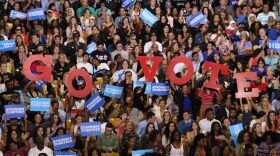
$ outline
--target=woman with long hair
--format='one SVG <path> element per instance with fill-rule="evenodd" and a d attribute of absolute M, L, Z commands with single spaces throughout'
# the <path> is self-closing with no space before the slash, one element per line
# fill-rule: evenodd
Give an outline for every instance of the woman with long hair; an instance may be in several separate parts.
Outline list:
<path fill-rule="evenodd" d="M 165 130 L 167 126 L 171 121 L 172 119 L 172 115 L 170 111 L 165 111 L 163 114 L 162 122 L 159 124 L 159 131 L 160 129 L 162 133 L 166 131 Z"/>
<path fill-rule="evenodd" d="M 74 30 L 77 30 L 81 35 L 82 33 L 82 29 L 80 25 L 79 25 L 77 20 L 75 16 L 72 16 L 69 20 L 68 27 L 66 29 L 66 37 L 68 38 L 72 37 L 72 34 Z"/>
<path fill-rule="evenodd" d="M 172 132 L 177 131 L 178 131 L 175 123 L 173 122 L 169 122 L 166 126 L 166 127 L 163 133 L 162 140 L 162 145 L 165 147 L 169 144 L 171 140 L 171 136 Z"/>
<path fill-rule="evenodd" d="M 121 149 L 123 149 L 129 140 L 130 137 L 133 136 L 134 136 L 136 140 L 135 140 L 137 144 L 136 146 L 139 147 L 139 138 L 135 130 L 136 130 L 136 126 L 135 125 L 132 121 L 128 121 L 127 123 L 126 121 L 125 128 L 125 129 L 121 137 L 120 141 L 120 145 Z"/>
<path fill-rule="evenodd" d="M 232 140 L 230 130 L 230 128 L 229 128 L 231 125 L 229 118 L 225 118 L 221 121 L 223 121 L 222 124 L 222 134 L 225 135 L 226 138 L 228 142 L 226 142 L 230 145 Z"/>
<path fill-rule="evenodd" d="M 24 44 L 18 45 L 17 48 L 16 53 L 13 53 L 18 55 L 14 55 L 13 60 L 15 60 L 14 64 L 15 66 L 15 68 L 22 67 L 24 63 L 27 58 L 28 54 L 28 51 L 26 50 L 26 46 Z"/>
<path fill-rule="evenodd" d="M 207 22 L 209 22 L 210 21 L 212 17 L 212 13 L 208 6 L 205 6 L 201 8 L 201 12 L 207 17 Z"/>
<path fill-rule="evenodd" d="M 169 156 L 186 156 L 188 155 L 188 151 L 187 146 L 184 145 L 184 143 L 182 143 L 181 139 L 181 135 L 179 131 L 174 131 L 171 133 L 170 142 L 167 146 L 166 149 L 166 155 Z"/>
<path fill-rule="evenodd" d="M 260 145 L 263 139 L 263 133 L 261 125 L 262 126 L 260 123 L 256 123 L 253 125 L 252 132 L 253 142 L 258 146 Z"/>
<path fill-rule="evenodd" d="M 83 119 L 82 115 L 77 114 L 75 117 L 75 123 L 72 125 L 71 126 L 70 133 L 76 135 L 74 136 L 79 135 L 78 131 L 80 130 L 78 130 L 80 127 L 81 122 L 82 124 Z"/>
<path fill-rule="evenodd" d="M 191 126 L 190 131 L 186 133 L 185 138 L 187 144 L 192 145 L 195 137 L 200 133 L 200 128 L 197 122 L 192 122 Z"/>
<path fill-rule="evenodd" d="M 48 145 L 50 141 L 47 136 L 47 134 L 46 129 L 42 126 L 36 126 L 34 130 L 33 136 L 29 139 L 29 141 L 31 148 L 36 146 L 37 142 L 36 144 L 36 141 L 38 137 L 42 137 L 45 138 L 45 146 L 49 146 Z"/>
<path fill-rule="evenodd" d="M 207 143 L 208 147 L 213 148 L 215 146 L 216 146 L 215 136 L 216 137 L 220 135 L 222 135 L 222 128 L 219 122 L 213 122 L 211 126 L 211 131 L 209 136 L 207 136 Z"/>
<path fill-rule="evenodd" d="M 61 124 L 61 120 L 58 114 L 52 114 L 51 117 L 51 126 L 47 128 L 48 137 L 52 137 L 55 133 L 58 128 L 59 127 L 63 126 Z"/>
<path fill-rule="evenodd" d="M 185 50 L 184 48 L 184 53 L 187 53 L 193 50 L 195 44 L 193 36 L 188 36 L 186 39 Z"/>
<path fill-rule="evenodd" d="M 203 134 L 198 134 L 194 139 L 193 143 L 190 149 L 189 155 L 192 156 L 206 156 L 208 151 L 206 147 L 207 147 L 207 145 L 206 136 Z"/>
<path fill-rule="evenodd" d="M 157 130 L 153 130 L 149 135 L 149 140 L 150 142 L 147 148 L 149 149 L 153 149 L 153 151 L 161 154 L 165 154 L 165 149 L 163 145 L 162 144 L 162 137 L 161 133 Z"/>
<path fill-rule="evenodd" d="M 119 34 L 121 39 L 125 44 L 127 41 L 127 39 L 130 34 L 134 31 L 133 25 L 130 23 L 129 18 L 125 17 L 122 19 L 122 23 L 120 29 L 119 27 L 117 31 Z"/>
<path fill-rule="evenodd" d="M 279 132 L 279 127 L 278 123 L 277 116 L 276 112 L 271 110 L 271 111 L 268 112 L 266 124 L 265 129 L 267 131 Z"/>
<path fill-rule="evenodd" d="M 253 148 L 253 150 L 254 156 L 256 156 L 257 148 L 256 144 L 255 144 L 251 141 L 252 139 L 250 134 L 249 131 L 245 130 L 243 130 L 239 133 L 237 141 L 238 142 L 236 146 L 235 155 L 237 156 L 241 155 L 240 156 L 245 154 L 246 152 L 244 146 L 248 145 L 246 144 L 251 144 Z"/>
<path fill-rule="evenodd" d="M 147 148 L 149 144 L 149 136 L 151 133 L 151 132 L 155 130 L 155 127 L 153 123 L 148 123 L 146 127 L 145 135 L 142 135 L 144 136 L 140 139 L 141 143 L 140 141 L 141 145 L 141 149 L 147 149 Z"/>
<path fill-rule="evenodd" d="M 259 103 L 253 103 L 252 101 L 252 105 L 254 109 L 258 112 L 263 111 L 267 114 L 272 110 L 272 106 L 270 102 L 269 101 L 268 96 L 264 95 L 261 97 L 261 98 Z"/>
<path fill-rule="evenodd" d="M 138 144 L 137 137 L 135 136 L 129 136 L 129 137 L 125 145 L 124 144 L 124 148 L 120 151 L 120 155 L 123 156 L 132 156 L 132 151 L 134 151 L 140 148 L 138 148 Z"/>
<path fill-rule="evenodd" d="M 211 17 L 213 17 L 210 22 L 208 30 L 211 30 L 212 32 L 216 32 L 217 30 L 218 25 L 221 24 L 222 24 L 222 20 L 219 14 L 217 13 L 216 13 Z"/>
<path fill-rule="evenodd" d="M 257 66 L 252 68 L 252 71 L 257 73 L 258 76 L 262 76 L 261 77 L 266 75 L 266 71 L 265 60 L 261 57 L 260 57 L 257 62 Z"/>

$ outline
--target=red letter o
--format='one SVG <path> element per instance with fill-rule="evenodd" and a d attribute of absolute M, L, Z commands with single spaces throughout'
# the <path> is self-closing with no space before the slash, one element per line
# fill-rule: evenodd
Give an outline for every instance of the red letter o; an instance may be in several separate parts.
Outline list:
<path fill-rule="evenodd" d="M 88 73 L 84 70 L 80 69 L 74 69 L 70 71 L 69 71 L 66 81 L 66 86 L 67 86 L 70 93 L 75 97 L 82 98 L 87 96 L 91 91 L 91 86 L 92 80 Z M 80 76 L 85 80 L 86 84 L 85 88 L 81 90 L 77 90 L 73 87 L 72 83 L 73 79 L 74 79 L 78 76 Z"/>
<path fill-rule="evenodd" d="M 187 83 L 191 78 L 194 71 L 193 65 L 192 64 L 190 60 L 184 56 L 178 56 L 180 57 L 176 57 L 173 59 L 171 61 L 168 68 L 168 74 L 171 82 L 173 82 L 175 84 L 181 85 Z M 180 62 L 185 64 L 188 68 L 188 72 L 186 76 L 182 78 L 179 78 L 175 75 L 173 71 L 174 67 L 177 63 L 181 63 Z"/>

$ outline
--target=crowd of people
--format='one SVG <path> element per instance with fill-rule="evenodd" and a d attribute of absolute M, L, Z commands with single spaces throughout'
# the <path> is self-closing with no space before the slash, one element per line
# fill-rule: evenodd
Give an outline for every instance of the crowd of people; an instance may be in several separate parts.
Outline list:
<path fill-rule="evenodd" d="M 74 152 L 80 156 L 118 155 L 123 156 L 131 156 L 133 151 L 151 149 L 159 155 L 180 156 L 280 156 L 280 91 L 279 87 L 280 65 L 278 50 L 269 46 L 271 41 L 280 42 L 280 23 L 277 19 L 276 3 L 272 0 L 185 0 L 182 5 L 171 0 L 138 0 L 128 9 L 122 6 L 122 1 L 108 0 L 3 0 L 0 3 L 0 41 L 16 39 L 16 50 L 3 52 L 0 45 L 0 112 L 2 120 L 0 151 L 0 155 L 9 156 L 54 156 L 52 137 L 71 134 L 75 143 L 74 147 L 62 149 L 63 152 Z M 171 84 L 168 96 L 158 96 L 145 92 L 147 86 L 141 87 L 132 85 L 137 81 L 145 81 L 143 70 L 137 56 L 163 57 L 157 70 L 153 82 Z M 27 79 L 23 71 L 23 64 L 31 55 L 52 55 L 52 81 L 32 81 Z M 192 61 L 194 72 L 189 83 L 177 85 L 170 81 L 167 69 L 171 60 L 178 56 L 184 56 Z M 67 88 L 66 81 L 69 71 L 75 69 L 84 69 L 93 80 L 90 94 L 81 98 L 73 96 Z M 237 84 L 232 75 L 242 72 L 256 72 L 258 79 L 254 81 L 247 81 L 251 85 L 245 90 L 249 92 L 256 87 L 259 91 L 258 97 L 236 98 Z M 211 70 L 206 71 L 203 67 L 206 61 L 230 66 L 227 75 L 219 74 L 217 83 L 221 85 L 219 89 L 212 89 L 205 86 L 211 77 Z M 13 10 L 24 12 L 36 8 L 44 8 L 46 18 L 41 20 L 13 19 L 9 13 Z M 98 121 L 101 125 L 101 136 L 82 137 L 80 133 L 80 123 Z M 51 98 L 51 107 L 49 112 L 36 112 L 30 110 L 30 98 Z M 7 118 L 4 105 L 25 104 L 26 113 L 25 118 Z M 86 108 L 85 103 L 95 92 L 105 99 L 105 104 L 96 111 L 92 112 Z M 106 83 L 123 87 L 121 99 L 103 96 Z M 139 15 L 145 8 L 158 18 L 157 22 L 150 27 Z M 177 77 L 184 77 L 188 71 L 186 66 L 180 65 L 173 68 Z M 189 22 L 200 11 L 206 18 L 194 27 Z M 237 136 L 233 136 L 230 127 L 241 123 L 243 128 Z M 80 77 L 72 83 L 77 90 L 83 89 L 85 82 Z M 31 71 L 36 72 L 38 61 L 31 66 Z M 154 62 L 148 61 L 147 65 L 151 67 Z"/>

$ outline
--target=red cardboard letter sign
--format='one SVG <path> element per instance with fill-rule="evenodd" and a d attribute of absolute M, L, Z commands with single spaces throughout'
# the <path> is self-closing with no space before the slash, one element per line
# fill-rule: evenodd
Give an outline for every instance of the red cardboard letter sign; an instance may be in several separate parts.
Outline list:
<path fill-rule="evenodd" d="M 161 57 L 151 57 L 143 56 L 139 56 L 136 58 L 140 63 L 145 77 L 145 81 L 148 82 L 153 82 L 154 77 L 157 69 L 159 65 L 159 63 L 164 59 Z M 152 61 L 153 63 L 151 69 L 150 71 L 147 65 L 147 61 Z"/>
<path fill-rule="evenodd" d="M 24 63 L 23 68 L 23 72 L 27 79 L 34 81 L 38 81 L 44 79 L 46 81 L 51 81 L 51 68 L 52 56 L 50 55 L 44 55 L 46 56 L 40 55 L 33 55 L 29 57 L 28 57 L 26 61 Z M 31 69 L 30 68 L 32 63 L 37 62 L 35 61 L 40 61 L 44 63 L 45 65 L 46 66 L 42 66 L 38 65 L 36 69 L 36 72 L 40 72 L 42 74 L 37 75 L 32 73 Z"/>
<path fill-rule="evenodd" d="M 220 87 L 218 83 L 217 85 L 218 75 L 220 70 L 221 72 L 221 74 L 226 75 L 228 74 L 229 67 L 226 65 L 219 64 L 211 62 L 206 61 L 204 64 L 204 70 L 206 71 L 210 70 L 210 67 L 212 72 L 211 75 L 210 79 L 205 85 L 205 87 L 215 89 L 219 89 Z"/>
<path fill-rule="evenodd" d="M 187 83 L 191 78 L 194 71 L 194 69 L 192 63 L 189 59 L 184 56 L 180 56 L 178 57 L 177 57 L 171 60 L 171 61 L 168 68 L 168 74 L 171 82 L 175 83 L 176 84 L 181 85 Z M 175 65 L 180 62 L 184 63 L 188 68 L 188 69 L 187 73 L 188 72 L 186 76 L 182 78 L 179 78 L 175 75 L 173 70 Z"/>
<path fill-rule="evenodd" d="M 235 73 L 233 77 L 234 78 L 235 78 L 237 82 L 237 86 L 238 92 L 236 94 L 236 98 L 240 98 L 253 97 L 258 97 L 259 95 L 259 90 L 256 88 L 252 88 L 252 92 L 245 92 L 244 89 L 250 87 L 250 83 L 246 83 L 245 80 L 246 79 L 255 80 L 259 79 L 257 78 L 257 74 L 254 72 L 246 72 L 242 73 Z"/>
<path fill-rule="evenodd" d="M 75 69 L 70 71 L 69 71 L 66 81 L 66 85 L 68 88 L 68 89 L 73 96 L 80 98 L 86 97 L 90 92 L 91 90 L 91 85 L 92 87 L 91 82 L 92 82 L 91 78 L 88 73 L 84 70 L 80 69 Z M 79 76 L 80 76 L 84 79 L 86 84 L 85 88 L 81 90 L 77 90 L 73 87 L 72 83 L 73 79 L 74 79 Z"/>

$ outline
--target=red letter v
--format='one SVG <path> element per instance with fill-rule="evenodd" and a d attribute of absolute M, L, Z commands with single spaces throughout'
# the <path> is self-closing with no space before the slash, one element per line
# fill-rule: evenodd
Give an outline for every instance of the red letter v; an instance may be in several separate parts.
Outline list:
<path fill-rule="evenodd" d="M 145 81 L 148 82 L 153 82 L 154 77 L 157 69 L 158 69 L 159 63 L 164 59 L 161 57 L 152 57 L 142 56 L 138 56 L 136 59 L 139 61 L 143 71 L 145 77 Z M 149 67 L 148 69 L 147 61 L 152 61 L 153 63 L 150 71 Z"/>

